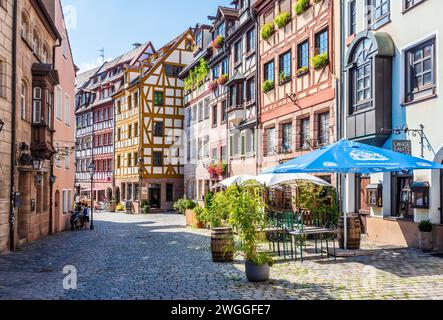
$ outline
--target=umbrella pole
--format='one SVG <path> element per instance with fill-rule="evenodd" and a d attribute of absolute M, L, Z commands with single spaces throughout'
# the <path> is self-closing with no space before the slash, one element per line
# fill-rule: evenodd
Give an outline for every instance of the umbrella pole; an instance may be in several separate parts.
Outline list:
<path fill-rule="evenodd" d="M 348 207 L 347 205 L 343 207 L 345 208 L 344 212 L 344 249 L 347 250 L 348 233 L 347 218 L 347 207 Z M 348 182 L 348 174 L 345 174 L 345 184 L 347 187 L 349 186 L 347 182 Z M 347 190 L 348 195 L 349 197 L 349 190 Z M 344 200 L 347 201 L 347 199 Z"/>

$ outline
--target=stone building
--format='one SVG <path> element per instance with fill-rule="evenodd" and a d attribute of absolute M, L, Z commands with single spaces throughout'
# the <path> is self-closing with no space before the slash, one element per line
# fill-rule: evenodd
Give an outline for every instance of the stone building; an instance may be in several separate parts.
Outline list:
<path fill-rule="evenodd" d="M 54 179 L 51 170 L 51 160 L 54 153 L 53 143 L 54 135 L 54 96 L 55 86 L 59 84 L 58 72 L 54 68 L 54 49 L 62 43 L 62 38 L 44 2 L 37 0 L 28 1 L 3 1 L 0 10 L 8 9 L 3 24 L 2 32 L 11 32 L 7 38 L 17 45 L 12 48 L 10 57 L 3 48 L 2 59 L 10 59 L 3 69 L 5 82 L 4 90 L 9 100 L 2 100 L 3 104 L 8 103 L 12 114 L 5 113 L 7 125 L 2 137 L 6 141 L 2 147 L 12 144 L 11 151 L 8 158 L 14 169 L 9 175 L 9 166 L 2 166 L 2 174 L 8 174 L 2 181 L 2 199 L 11 181 L 13 188 L 9 188 L 10 202 L 8 224 L 4 224 L 5 218 L 3 213 L 0 237 L 2 241 L 2 252 L 7 248 L 14 249 L 19 245 L 36 240 L 50 233 L 52 228 L 51 193 Z M 2 46 L 10 47 L 7 40 Z M 5 239 L 9 239 L 6 247 Z M 15 73 L 15 79 L 10 78 Z"/>
<path fill-rule="evenodd" d="M 12 88 L 14 85 L 12 81 L 13 59 L 13 38 L 14 34 L 13 29 L 14 9 L 12 0 L 0 1 L 0 22 L 1 26 L 0 31 L 0 61 L 0 151 L 0 253 L 7 251 L 9 247 L 10 231 L 10 222 L 11 182 L 11 158 L 12 118 Z"/>
<path fill-rule="evenodd" d="M 346 0 L 336 9 L 343 13 L 341 30 L 338 34 L 343 45 L 341 81 L 342 85 L 340 113 L 339 119 L 344 130 L 343 137 L 384 148 L 404 152 L 439 163 L 443 163 L 443 137 L 440 120 L 443 116 L 442 101 L 438 94 L 443 78 L 443 74 L 438 67 L 443 58 L 443 50 L 440 29 L 443 23 L 439 16 L 443 9 L 443 2 L 419 0 L 415 1 L 398 0 L 394 1 L 386 0 L 369 1 L 361 0 Z M 443 173 L 424 171 L 390 173 L 373 175 L 350 175 L 345 184 L 344 198 L 345 211 L 360 213 L 369 238 L 381 242 L 398 245 L 406 245 L 414 247 L 418 245 L 418 222 L 429 219 L 434 225 L 434 248 L 441 250 L 443 246 Z"/>

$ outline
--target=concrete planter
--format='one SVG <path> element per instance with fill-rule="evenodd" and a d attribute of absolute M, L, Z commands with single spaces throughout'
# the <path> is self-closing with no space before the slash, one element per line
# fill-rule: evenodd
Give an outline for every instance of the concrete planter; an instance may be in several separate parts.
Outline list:
<path fill-rule="evenodd" d="M 269 264 L 256 265 L 256 264 L 246 261 L 245 264 L 246 275 L 249 281 L 252 282 L 265 282 L 269 280 L 270 276 L 270 268 Z"/>
<path fill-rule="evenodd" d="M 429 252 L 433 250 L 433 233 L 431 232 L 419 232 L 419 248 L 425 252 Z"/>

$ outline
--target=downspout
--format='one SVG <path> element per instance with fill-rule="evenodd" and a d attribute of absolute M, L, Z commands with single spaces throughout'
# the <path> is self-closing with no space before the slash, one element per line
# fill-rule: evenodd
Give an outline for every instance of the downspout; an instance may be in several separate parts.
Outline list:
<path fill-rule="evenodd" d="M 340 23 L 340 63 L 339 61 L 340 68 L 339 91 L 337 98 L 337 119 L 337 131 L 338 139 L 340 140 L 344 138 L 344 100 L 344 78 L 345 74 L 343 64 L 344 59 L 345 29 L 344 24 Z M 339 207 L 341 213 L 344 207 L 343 180 L 343 175 L 340 174 L 337 180 L 337 184 Z M 340 22 L 345 17 L 345 11 L 344 0 L 340 0 Z"/>
<path fill-rule="evenodd" d="M 49 235 L 53 234 L 53 224 L 54 216 L 53 211 L 54 207 L 53 203 L 54 199 L 53 190 L 55 181 L 53 180 L 54 174 L 54 155 L 52 155 L 50 161 L 50 198 L 49 219 Z M 61 47 L 62 43 L 62 42 L 59 38 L 58 40 L 58 44 L 56 44 L 53 48 L 52 63 L 54 71 L 56 68 L 56 48 L 57 48 Z M 53 149 L 54 147 L 54 134 L 55 130 L 53 129 L 51 132 L 51 142 Z M 54 117 L 51 117 L 53 120 L 54 122 Z M 52 111 L 54 112 L 54 107 Z"/>
<path fill-rule="evenodd" d="M 11 85 L 12 91 L 12 109 L 11 132 L 11 160 L 10 164 L 11 168 L 10 185 L 10 227 L 9 242 L 10 251 L 15 251 L 15 207 L 16 203 L 15 198 L 15 174 L 17 157 L 16 152 L 16 121 L 17 99 L 17 62 L 17 36 L 18 4 L 18 0 L 14 0 L 13 3 L 13 26 L 12 49 L 12 81 Z"/>
<path fill-rule="evenodd" d="M 255 29 L 256 39 L 256 75 L 255 79 L 256 101 L 256 125 L 255 123 L 256 131 L 254 135 L 256 159 L 256 174 L 258 175 L 260 172 L 260 164 L 261 162 L 259 158 L 262 145 L 260 143 L 259 145 L 260 115 L 261 91 L 258 81 L 260 78 L 260 71 L 261 73 L 260 64 L 260 44 L 258 32 L 258 22 L 257 15 L 251 8 L 251 16 L 252 14 Z"/>

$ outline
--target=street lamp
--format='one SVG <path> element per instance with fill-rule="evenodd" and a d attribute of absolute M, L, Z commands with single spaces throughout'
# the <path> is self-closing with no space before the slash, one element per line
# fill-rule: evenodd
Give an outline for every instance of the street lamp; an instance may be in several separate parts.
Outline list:
<path fill-rule="evenodd" d="M 33 169 L 36 171 L 41 171 L 43 168 L 44 163 L 41 159 L 35 158 L 33 160 Z"/>
<path fill-rule="evenodd" d="M 92 161 L 88 169 L 89 169 L 91 181 L 91 188 L 90 192 L 91 196 L 91 218 L 90 229 L 93 230 L 94 230 L 94 226 L 93 213 L 94 208 L 93 189 L 93 185 L 95 170 L 95 166 Z"/>

